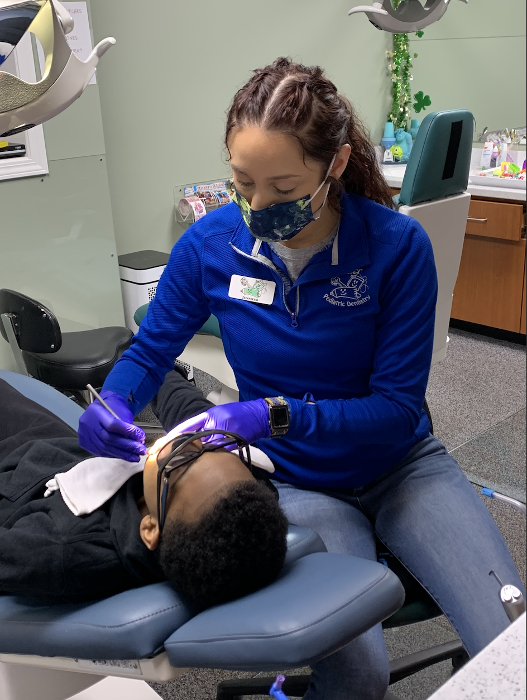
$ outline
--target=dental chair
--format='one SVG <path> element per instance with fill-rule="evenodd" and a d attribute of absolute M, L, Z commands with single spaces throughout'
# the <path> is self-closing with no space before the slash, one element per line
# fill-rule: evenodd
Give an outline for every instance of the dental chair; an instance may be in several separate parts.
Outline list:
<path fill-rule="evenodd" d="M 450 110 L 429 114 L 423 121 L 418 133 L 407 165 L 400 192 L 394 199 L 399 212 L 417 220 L 426 231 L 432 243 L 438 278 L 438 291 L 432 364 L 440 362 L 447 356 L 448 332 L 454 289 L 459 270 L 471 197 L 467 191 L 473 142 L 474 120 L 472 113 L 466 110 Z"/>
<path fill-rule="evenodd" d="M 117 360 L 130 345 L 133 334 L 127 327 L 110 327 L 76 332 L 62 333 L 57 319 L 51 310 L 36 300 L 10 289 L 0 289 L 0 334 L 10 345 L 19 373 L 37 378 L 61 391 L 70 392 L 82 406 L 86 407 L 85 389 L 88 383 L 99 389 Z"/>
<path fill-rule="evenodd" d="M 429 235 L 433 247 L 438 279 L 438 290 L 432 364 L 440 363 L 447 355 L 449 321 L 454 289 L 459 269 L 471 195 L 467 192 L 474 121 L 471 113 L 463 109 L 432 113 L 423 120 L 410 156 L 400 194 L 394 199 L 400 213 L 410 216 L 420 222 Z M 220 392 L 212 392 L 207 398 L 217 404 L 238 400 L 236 380 L 224 354 L 219 324 L 215 317 L 211 316 L 199 332 L 192 338 L 179 359 L 190 364 L 215 377 L 222 385 Z M 382 624 L 385 629 L 400 627 L 442 616 L 442 612 L 431 598 L 379 540 L 377 546 L 379 559 L 395 571 L 402 582 L 406 593 L 405 605 L 394 615 Z M 454 671 L 460 668 L 469 659 L 459 639 L 391 662 L 391 684 L 434 664 L 451 658 Z M 220 685 L 217 700 L 262 694 L 272 681 L 270 677 L 250 681 L 228 681 Z M 309 676 L 296 676 L 287 679 L 284 691 L 287 695 L 301 697 L 306 691 L 309 684 Z M 138 325 L 148 309 L 147 304 L 137 310 L 135 319 Z M 433 434 L 432 417 L 425 400 L 424 408 L 429 416 Z"/>
<path fill-rule="evenodd" d="M 194 616 L 168 584 L 160 583 L 131 590 L 94 603 L 54 605 L 15 596 L 0 595 L 0 699 L 5 700 L 62 700 L 73 697 L 78 700 L 153 700 L 160 697 L 145 681 L 165 682 L 175 679 L 191 667 L 251 671 L 270 671 L 307 665 L 341 648 L 367 629 L 396 612 L 404 601 L 404 591 L 397 577 L 381 564 L 343 555 L 328 554 L 318 535 L 310 530 L 289 526 L 286 566 L 275 583 L 245 598 L 207 610 Z M 48 385 L 27 376 L 0 370 L 0 378 L 59 417 L 76 430 L 83 409 Z"/>

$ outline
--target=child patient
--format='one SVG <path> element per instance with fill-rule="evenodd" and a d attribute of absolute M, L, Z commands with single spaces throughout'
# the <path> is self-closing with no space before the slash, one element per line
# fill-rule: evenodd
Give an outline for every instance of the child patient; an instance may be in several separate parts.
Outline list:
<path fill-rule="evenodd" d="M 158 502 L 158 456 L 148 456 L 143 471 L 132 476 L 109 500 L 89 514 L 75 516 L 58 490 L 45 498 L 46 484 L 58 473 L 64 473 L 93 456 L 79 447 L 76 432 L 47 410 L 22 395 L 0 379 L 0 594 L 31 596 L 51 602 L 80 602 L 106 597 L 131 588 L 166 580 L 192 605 L 200 610 L 245 595 L 273 582 L 285 560 L 287 521 L 268 482 L 257 479 L 237 455 L 221 449 L 200 454 L 203 443 L 196 441 L 185 445 L 184 453 L 166 461 L 166 502 Z M 154 407 L 163 426 L 169 428 L 209 407 L 210 403 L 177 371 L 168 374 Z M 170 457 L 172 446 L 168 445 L 159 456 Z"/>

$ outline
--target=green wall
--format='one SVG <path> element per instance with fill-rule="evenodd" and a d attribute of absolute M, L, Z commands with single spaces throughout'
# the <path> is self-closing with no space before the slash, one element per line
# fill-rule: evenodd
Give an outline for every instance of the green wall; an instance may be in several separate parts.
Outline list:
<path fill-rule="evenodd" d="M 526 126 L 526 0 L 470 0 L 467 5 L 456 0 L 452 0 L 450 8 L 441 21 L 427 28 L 422 38 L 411 37 L 411 51 L 418 53 L 413 72 L 415 92 L 422 90 L 432 98 L 432 111 L 461 107 L 470 109 L 475 116 L 478 134 L 487 126 L 491 131 L 508 127 Z"/>
<path fill-rule="evenodd" d="M 183 230 L 173 219 L 175 186 L 228 175 L 222 147 L 225 114 L 234 93 L 248 78 L 251 70 L 285 54 L 308 64 L 322 64 L 341 90 L 353 101 L 378 142 L 390 103 L 390 86 L 384 52 L 391 47 L 391 35 L 375 30 L 362 15 L 347 18 L 348 8 L 365 0 L 268 0 L 264 3 L 233 0 L 227 5 L 210 0 L 198 3 L 164 0 L 146 6 L 123 0 L 89 0 L 95 41 L 113 34 L 118 42 L 102 59 L 96 86 L 90 86 L 75 104 L 44 126 L 50 169 L 48 177 L 0 182 L 0 286 L 14 287 L 51 305 L 66 330 L 123 323 L 116 254 L 151 248 L 168 252 Z M 468 107 L 476 114 L 478 129 L 525 125 L 525 0 L 470 0 L 468 5 L 454 0 L 442 21 L 428 28 L 422 39 L 411 37 L 411 49 L 417 52 L 412 86 L 431 95 L 433 109 Z M 0 367 L 13 367 L 7 344 L 0 342 Z"/>
<path fill-rule="evenodd" d="M 161 0 L 145 10 L 130 1 L 91 0 L 94 29 L 97 39 L 112 33 L 117 39 L 117 45 L 108 55 L 99 78 L 116 240 L 119 254 L 150 247 L 168 252 L 183 230 L 173 220 L 174 186 L 213 179 L 229 174 L 221 152 L 225 114 L 234 93 L 248 78 L 251 69 L 265 64 L 283 54 L 308 64 L 319 63 L 357 107 L 378 142 L 390 103 L 390 84 L 386 69 L 385 51 L 391 47 L 391 36 L 372 28 L 364 15 L 346 16 L 349 9 L 365 0 L 267 0 L 263 2 L 232 0 L 227 4 L 206 0 L 199 3 Z M 470 0 L 469 5 L 453 0 L 445 18 L 426 30 L 424 38 L 412 40 L 412 49 L 418 52 L 412 85 L 432 95 L 433 108 L 469 107 L 476 113 L 478 126 L 518 126 L 525 123 L 525 0 Z"/>
<path fill-rule="evenodd" d="M 370 27 L 365 17 L 347 18 L 347 12 L 353 3 L 348 0 L 268 0 L 264 2 L 233 0 L 227 4 L 209 0 L 196 3 L 173 0 L 160 0 L 146 10 L 131 2 L 91 0 L 94 30 L 97 39 L 111 33 L 118 41 L 107 57 L 99 78 L 115 231 L 119 253 L 149 248 L 169 251 L 182 230 L 173 218 L 175 185 L 217 178 L 228 174 L 222 150 L 225 113 L 236 90 L 248 79 L 251 69 L 267 64 L 280 55 L 289 55 L 308 64 L 322 64 L 342 91 L 351 97 L 377 138 L 381 135 L 381 126 L 389 106 L 389 89 L 385 73 L 385 54 L 391 40 L 389 36 Z"/>
<path fill-rule="evenodd" d="M 44 130 L 50 175 L 0 181 L 0 287 L 11 288 L 37 299 L 52 309 L 58 317 L 62 330 L 71 331 L 115 325 L 124 325 L 108 180 L 98 85 L 87 87 L 83 95 L 67 110 L 43 126 Z M 8 344 L 0 337 L 0 368 L 15 370 L 15 364 Z"/>

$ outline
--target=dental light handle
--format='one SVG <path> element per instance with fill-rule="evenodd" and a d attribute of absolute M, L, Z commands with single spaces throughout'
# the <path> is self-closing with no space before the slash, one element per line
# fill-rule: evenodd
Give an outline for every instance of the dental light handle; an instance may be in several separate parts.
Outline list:
<path fill-rule="evenodd" d="M 53 3 L 57 16 L 65 34 L 68 34 L 73 31 L 74 27 L 74 21 L 71 15 L 67 9 L 57 0 L 53 0 Z"/>
<path fill-rule="evenodd" d="M 503 583 L 494 571 L 490 571 L 489 575 L 493 575 L 501 585 L 500 598 L 504 609 L 511 623 L 518 619 L 522 614 L 526 612 L 526 607 L 525 600 L 521 591 L 516 586 L 510 585 L 504 585 Z"/>
<path fill-rule="evenodd" d="M 109 37 L 102 40 L 95 46 L 87 60 L 87 62 L 94 59 L 96 57 L 98 61 L 112 46 L 116 44 L 116 39 L 113 37 Z"/>
<path fill-rule="evenodd" d="M 527 510 L 525 504 L 517 500 L 488 488 L 482 488 L 482 494 L 488 497 L 508 504 L 514 507 L 522 512 L 525 517 L 527 514 Z"/>

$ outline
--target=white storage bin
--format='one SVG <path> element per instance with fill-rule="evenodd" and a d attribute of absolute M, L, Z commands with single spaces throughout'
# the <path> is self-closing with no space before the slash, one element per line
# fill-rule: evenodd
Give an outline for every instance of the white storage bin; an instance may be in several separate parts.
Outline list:
<path fill-rule="evenodd" d="M 139 329 L 134 320 L 134 314 L 138 308 L 150 302 L 155 296 L 158 282 L 165 268 L 169 258 L 169 254 L 151 250 L 146 250 L 122 255 L 118 257 L 121 285 L 126 326 L 136 333 Z"/>

